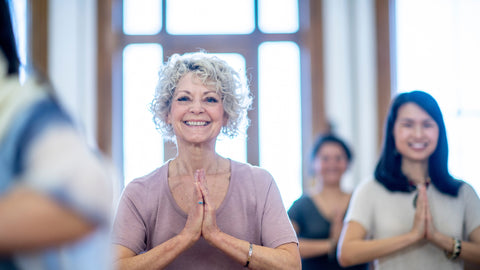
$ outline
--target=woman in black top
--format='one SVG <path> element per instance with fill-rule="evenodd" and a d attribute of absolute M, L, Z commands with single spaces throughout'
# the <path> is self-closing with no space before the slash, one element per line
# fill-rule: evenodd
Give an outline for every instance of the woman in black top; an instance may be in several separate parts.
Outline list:
<path fill-rule="evenodd" d="M 336 257 L 336 248 L 338 239 L 342 228 L 344 215 L 350 200 L 351 194 L 344 192 L 340 186 L 341 180 L 351 161 L 352 157 L 351 151 L 343 140 L 333 135 L 326 135 L 318 138 L 313 148 L 311 159 L 312 167 L 312 172 L 315 183 L 319 188 L 315 193 L 301 196 L 291 207 L 288 212 L 290 218 L 299 238 L 299 244 L 300 254 L 302 258 L 302 269 L 345 269 L 338 265 Z M 349 269 L 366 269 L 366 265 L 360 265 Z"/>

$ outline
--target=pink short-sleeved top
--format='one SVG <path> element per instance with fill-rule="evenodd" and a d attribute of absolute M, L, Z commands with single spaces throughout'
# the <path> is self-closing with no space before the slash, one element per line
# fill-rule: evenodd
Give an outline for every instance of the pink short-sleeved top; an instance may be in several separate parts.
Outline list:
<path fill-rule="evenodd" d="M 229 187 L 225 199 L 216 211 L 217 225 L 223 232 L 237 238 L 248 241 L 254 244 L 274 248 L 283 244 L 294 242 L 298 243 L 297 237 L 289 220 L 277 186 L 272 176 L 264 169 L 247 164 L 231 161 L 231 175 Z M 113 243 L 127 247 L 137 254 L 147 251 L 180 233 L 184 227 L 187 219 L 187 214 L 181 210 L 175 201 L 168 185 L 168 162 L 151 173 L 128 184 L 124 191 L 120 200 L 114 224 L 113 235 Z M 243 269 L 243 266 L 209 244 L 201 237 L 200 240 L 174 260 L 166 269 Z"/>

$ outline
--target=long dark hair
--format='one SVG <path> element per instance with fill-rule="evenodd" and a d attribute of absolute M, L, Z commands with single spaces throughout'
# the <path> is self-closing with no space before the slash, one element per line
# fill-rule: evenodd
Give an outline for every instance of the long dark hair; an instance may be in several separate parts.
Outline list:
<path fill-rule="evenodd" d="M 453 178 L 448 171 L 448 146 L 445 125 L 441 111 L 435 99 L 429 94 L 422 91 L 411 91 L 413 92 L 401 93 L 392 102 L 386 123 L 383 146 L 380 158 L 377 164 L 375 172 L 375 179 L 391 191 L 409 192 L 415 189 L 409 183 L 406 176 L 401 172 L 401 156 L 396 150 L 393 132 L 394 126 L 399 108 L 406 103 L 414 103 L 419 106 L 429 114 L 434 120 L 438 126 L 439 132 L 439 136 L 437 146 L 435 150 L 429 158 L 429 174 L 433 185 L 441 192 L 456 197 L 462 182 Z"/>
<path fill-rule="evenodd" d="M 6 0 L 0 0 L 0 49 L 8 64 L 8 74 L 13 75 L 18 74 L 19 70 L 20 63 L 18 55 L 16 46 L 15 37 L 13 31 L 11 18 L 9 5 Z"/>

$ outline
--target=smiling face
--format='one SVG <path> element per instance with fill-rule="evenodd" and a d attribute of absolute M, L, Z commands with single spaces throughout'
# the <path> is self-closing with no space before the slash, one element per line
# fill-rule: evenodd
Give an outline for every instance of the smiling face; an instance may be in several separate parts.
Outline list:
<path fill-rule="evenodd" d="M 215 143 L 216 139 L 220 132 L 222 127 L 226 121 L 222 99 L 215 89 L 208 88 L 196 77 L 192 73 L 188 73 L 180 80 L 177 86 L 172 99 L 172 103 L 167 122 L 172 125 L 177 142 L 178 143 L 186 142 L 195 144 L 208 143 Z"/>
<path fill-rule="evenodd" d="M 320 176 L 322 180 L 324 185 L 338 185 L 343 175 L 347 169 L 348 165 L 348 159 L 343 147 L 339 144 L 335 142 L 325 142 L 320 148 L 315 157 L 313 164 L 313 168 L 316 175 Z"/>
<path fill-rule="evenodd" d="M 409 102 L 404 104 L 399 108 L 393 131 L 395 140 L 395 145 L 397 150 L 402 156 L 402 160 L 408 162 L 428 162 L 429 158 L 435 150 L 437 146 L 439 135 L 439 129 L 437 124 L 433 118 L 424 110 L 414 103 Z"/>

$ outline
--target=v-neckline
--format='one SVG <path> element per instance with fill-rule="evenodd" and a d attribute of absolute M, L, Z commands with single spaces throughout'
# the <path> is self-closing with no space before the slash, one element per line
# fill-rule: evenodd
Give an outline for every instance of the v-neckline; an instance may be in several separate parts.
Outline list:
<path fill-rule="evenodd" d="M 175 199 L 169 185 L 169 177 L 168 173 L 169 169 L 168 169 L 172 160 L 169 160 L 166 167 L 165 172 L 165 182 L 167 189 L 166 195 L 173 206 L 176 212 L 183 217 L 187 218 L 188 217 L 188 213 L 183 210 L 179 205 Z M 227 191 L 224 198 L 216 210 L 216 214 L 217 216 L 221 213 L 228 201 L 231 197 L 232 187 L 234 179 L 235 179 L 234 174 L 236 173 L 234 163 L 231 159 L 227 158 L 229 160 L 230 164 L 230 177 L 228 186 Z"/>

